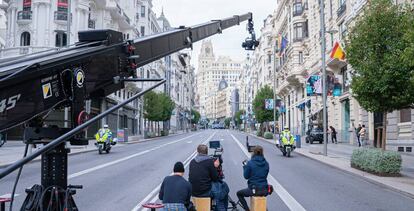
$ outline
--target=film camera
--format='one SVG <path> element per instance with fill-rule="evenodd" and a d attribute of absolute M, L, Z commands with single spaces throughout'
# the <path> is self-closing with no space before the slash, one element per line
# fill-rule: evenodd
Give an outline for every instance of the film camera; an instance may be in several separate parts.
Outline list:
<path fill-rule="evenodd" d="M 223 148 L 221 144 L 220 140 L 216 140 L 212 141 L 209 141 L 209 150 L 210 148 L 213 152 L 214 153 L 209 155 L 215 160 L 213 161 L 219 160 L 220 165 L 217 168 L 218 174 L 220 179 L 224 179 L 224 175 L 222 166 L 223 162 L 222 156 L 223 152 Z"/>

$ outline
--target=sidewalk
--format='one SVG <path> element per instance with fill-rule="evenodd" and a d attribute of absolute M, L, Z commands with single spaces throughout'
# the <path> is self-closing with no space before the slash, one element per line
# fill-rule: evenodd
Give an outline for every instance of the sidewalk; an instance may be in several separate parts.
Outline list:
<path fill-rule="evenodd" d="M 302 143 L 302 148 L 297 148 L 295 152 L 309 158 L 328 165 L 353 175 L 358 176 L 368 181 L 393 190 L 408 196 L 414 199 L 414 156 L 402 154 L 402 160 L 403 158 L 402 166 L 401 177 L 381 177 L 362 171 L 355 169 L 350 166 L 350 160 L 352 153 L 352 151 L 358 147 L 347 144 L 336 144 L 328 143 L 328 156 L 322 156 L 323 148 L 323 144 L 311 144 Z M 258 137 L 254 134 L 248 134 L 262 140 L 272 143 L 274 141 Z"/>
<path fill-rule="evenodd" d="M 25 148 L 25 144 L 21 141 L 9 141 L 0 148 L 0 168 L 6 167 L 21 159 L 23 156 Z M 89 144 L 86 146 L 73 146 L 69 145 L 70 151 L 69 155 L 73 155 L 76 154 L 89 152 L 97 150 L 94 144 L 96 140 L 89 140 Z M 158 137 L 145 139 L 141 136 L 131 136 L 128 138 L 128 142 L 119 142 L 113 147 L 121 147 L 126 145 L 140 143 L 148 141 L 156 140 L 162 137 Z M 33 148 L 29 147 L 28 154 L 37 150 L 42 146 L 38 144 L 38 148 Z M 177 134 L 172 134 L 168 136 L 163 137 L 170 137 L 183 134 L 185 133 L 175 133 Z M 40 161 L 41 157 L 40 156 L 35 159 L 32 162 Z"/>

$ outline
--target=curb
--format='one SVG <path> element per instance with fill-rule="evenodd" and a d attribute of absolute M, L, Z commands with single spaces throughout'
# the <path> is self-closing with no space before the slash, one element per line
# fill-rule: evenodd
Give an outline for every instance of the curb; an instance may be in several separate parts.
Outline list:
<path fill-rule="evenodd" d="M 347 174 L 358 177 L 366 181 L 384 188 L 394 191 L 403 195 L 410 198 L 414 199 L 414 194 L 394 187 L 390 185 L 382 183 L 373 179 L 369 178 L 353 172 L 346 170 L 332 164 L 327 163 L 308 155 L 305 153 L 299 151 L 295 151 L 296 153 L 325 165 L 326 165 L 341 171 Z M 256 138 L 262 141 L 268 142 L 269 143 L 273 143 L 268 140 L 261 137 L 259 137 L 255 135 L 242 132 L 242 133 Z M 372 175 L 366 172 L 365 172 L 358 170 L 358 171 Z M 373 176 L 377 176 L 375 175 L 373 175 Z"/>
<path fill-rule="evenodd" d="M 193 132 L 188 132 L 190 133 L 173 134 L 168 136 L 157 137 L 146 139 L 144 139 L 140 141 L 132 141 L 125 143 L 122 144 L 118 143 L 119 144 L 118 147 L 122 146 L 126 146 L 132 144 L 137 144 L 152 141 L 158 140 L 162 138 L 168 137 L 172 137 L 176 136 L 181 135 L 192 133 Z M 96 151 L 96 149 L 94 148 L 92 149 L 87 149 L 79 151 L 69 153 L 68 156 L 69 156 L 86 153 L 94 151 Z M 0 168 L 5 168 L 11 165 L 16 162 L 11 162 L 13 163 L 0 164 Z M 38 157 L 33 160 L 27 163 L 35 163 L 41 161 L 41 157 Z M 20 159 L 24 157 L 19 158 Z"/>

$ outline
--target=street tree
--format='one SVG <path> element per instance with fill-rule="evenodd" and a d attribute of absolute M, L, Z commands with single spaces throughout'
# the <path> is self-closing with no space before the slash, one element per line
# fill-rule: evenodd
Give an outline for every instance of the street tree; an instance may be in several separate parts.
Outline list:
<path fill-rule="evenodd" d="M 200 114 L 197 110 L 192 109 L 192 118 L 193 116 L 191 123 L 194 124 L 198 124 L 200 120 L 201 115 Z"/>
<path fill-rule="evenodd" d="M 413 13 L 406 7 L 395 5 L 391 0 L 372 0 L 369 4 L 363 16 L 359 17 L 355 25 L 351 30 L 346 45 L 346 49 L 348 61 L 352 66 L 355 71 L 351 86 L 353 95 L 364 109 L 371 112 L 378 112 L 383 113 L 384 131 L 382 146 L 385 150 L 385 141 L 387 113 L 412 106 L 414 101 L 414 82 L 413 57 L 408 61 L 407 57 L 414 52 L 413 47 L 413 30 Z M 409 49 L 411 41 L 411 50 Z"/>
<path fill-rule="evenodd" d="M 261 124 L 261 131 L 264 132 L 264 130 L 269 131 L 269 126 L 268 122 L 273 120 L 273 110 L 266 110 L 265 105 L 265 100 L 268 99 L 273 99 L 273 90 L 267 85 L 266 85 L 258 91 L 253 101 L 253 108 L 256 118 L 257 122 Z M 265 126 L 266 128 L 262 127 Z"/>
<path fill-rule="evenodd" d="M 244 110 L 240 110 L 236 112 L 234 116 L 234 120 L 237 127 L 239 127 L 242 123 L 242 116 L 245 115 L 245 111 Z"/>
<path fill-rule="evenodd" d="M 231 117 L 227 117 L 224 121 L 225 127 L 228 128 L 230 127 L 231 119 Z"/>

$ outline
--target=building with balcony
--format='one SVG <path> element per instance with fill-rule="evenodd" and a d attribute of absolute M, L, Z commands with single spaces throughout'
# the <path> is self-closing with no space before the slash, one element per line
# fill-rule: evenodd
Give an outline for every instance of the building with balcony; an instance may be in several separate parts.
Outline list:
<path fill-rule="evenodd" d="M 322 101 L 320 80 L 322 68 L 322 54 L 326 59 L 326 63 L 329 94 L 327 101 L 328 119 L 328 125 L 336 128 L 339 141 L 352 144 L 356 143 L 356 138 L 354 128 L 361 124 L 365 124 L 368 131 L 369 143 L 380 148 L 379 135 L 383 127 L 382 114 L 378 113 L 370 113 L 361 108 L 357 101 L 352 96 L 352 90 L 350 89 L 352 68 L 347 62 L 328 58 L 336 41 L 344 46 L 349 27 L 354 27 L 356 18 L 361 15 L 364 8 L 367 4 L 368 0 L 325 0 L 325 26 L 327 32 L 324 36 L 326 41 L 326 51 L 322 53 L 320 42 L 320 1 L 298 0 L 280 0 L 275 11 L 265 23 L 262 33 L 266 32 L 266 23 L 270 23 L 268 28 L 272 28 L 272 45 L 276 44 L 275 49 L 265 47 L 266 39 L 262 34 L 260 38 L 261 44 L 253 55 L 252 70 L 247 73 L 248 94 L 253 97 L 256 91 L 255 87 L 262 87 L 266 82 L 265 78 L 266 70 L 276 68 L 276 93 L 283 100 L 278 110 L 282 113 L 279 122 L 280 127 L 284 125 L 289 126 L 295 134 L 304 135 L 309 128 L 322 126 Z M 412 109 L 405 109 L 388 114 L 387 127 L 387 149 L 407 152 L 411 152 L 414 144 L 414 131 L 413 126 L 414 118 Z M 277 54 L 274 66 L 266 67 L 266 56 L 269 52 Z M 284 37 L 288 42 L 286 48 L 281 52 L 277 41 L 278 37 Z M 414 1 L 396 1 L 396 3 L 409 3 Z"/>
<path fill-rule="evenodd" d="M 78 41 L 77 33 L 82 30 L 97 29 L 110 29 L 122 32 L 125 39 L 135 39 L 139 37 L 140 33 L 138 28 L 139 20 L 136 16 L 142 3 L 140 0 L 125 1 L 119 0 L 73 0 L 69 2 L 66 0 L 11 0 L 0 2 L 0 47 L 2 44 L 3 27 L 5 36 L 4 42 L 5 48 L 0 50 L 0 58 L 12 57 L 16 57 L 23 54 L 33 53 L 46 50 L 53 50 L 65 47 Z M 130 135 L 138 134 L 142 133 L 143 123 L 142 109 L 139 101 L 131 103 L 118 112 L 114 113 L 103 119 L 101 123 L 93 126 L 89 128 L 89 135 L 93 135 L 101 124 L 109 124 L 114 132 L 118 128 L 128 128 Z M 128 83 L 124 89 L 96 102 L 92 102 L 92 116 L 109 108 L 121 101 L 125 100 L 144 88 L 132 83 Z M 63 111 L 51 114 L 50 123 L 60 125 L 65 121 Z M 151 33 L 161 31 L 151 7 L 149 7 L 151 15 L 151 20 L 156 29 L 149 31 Z M 152 70 L 163 71 L 162 62 L 149 65 Z M 158 74 L 164 77 L 164 71 Z M 141 71 L 138 75 L 143 74 L 147 72 Z M 4 21 L 3 14 L 8 20 Z M 11 133 L 18 134 L 17 130 Z M 5 27 L 1 24 L 8 23 Z"/>

